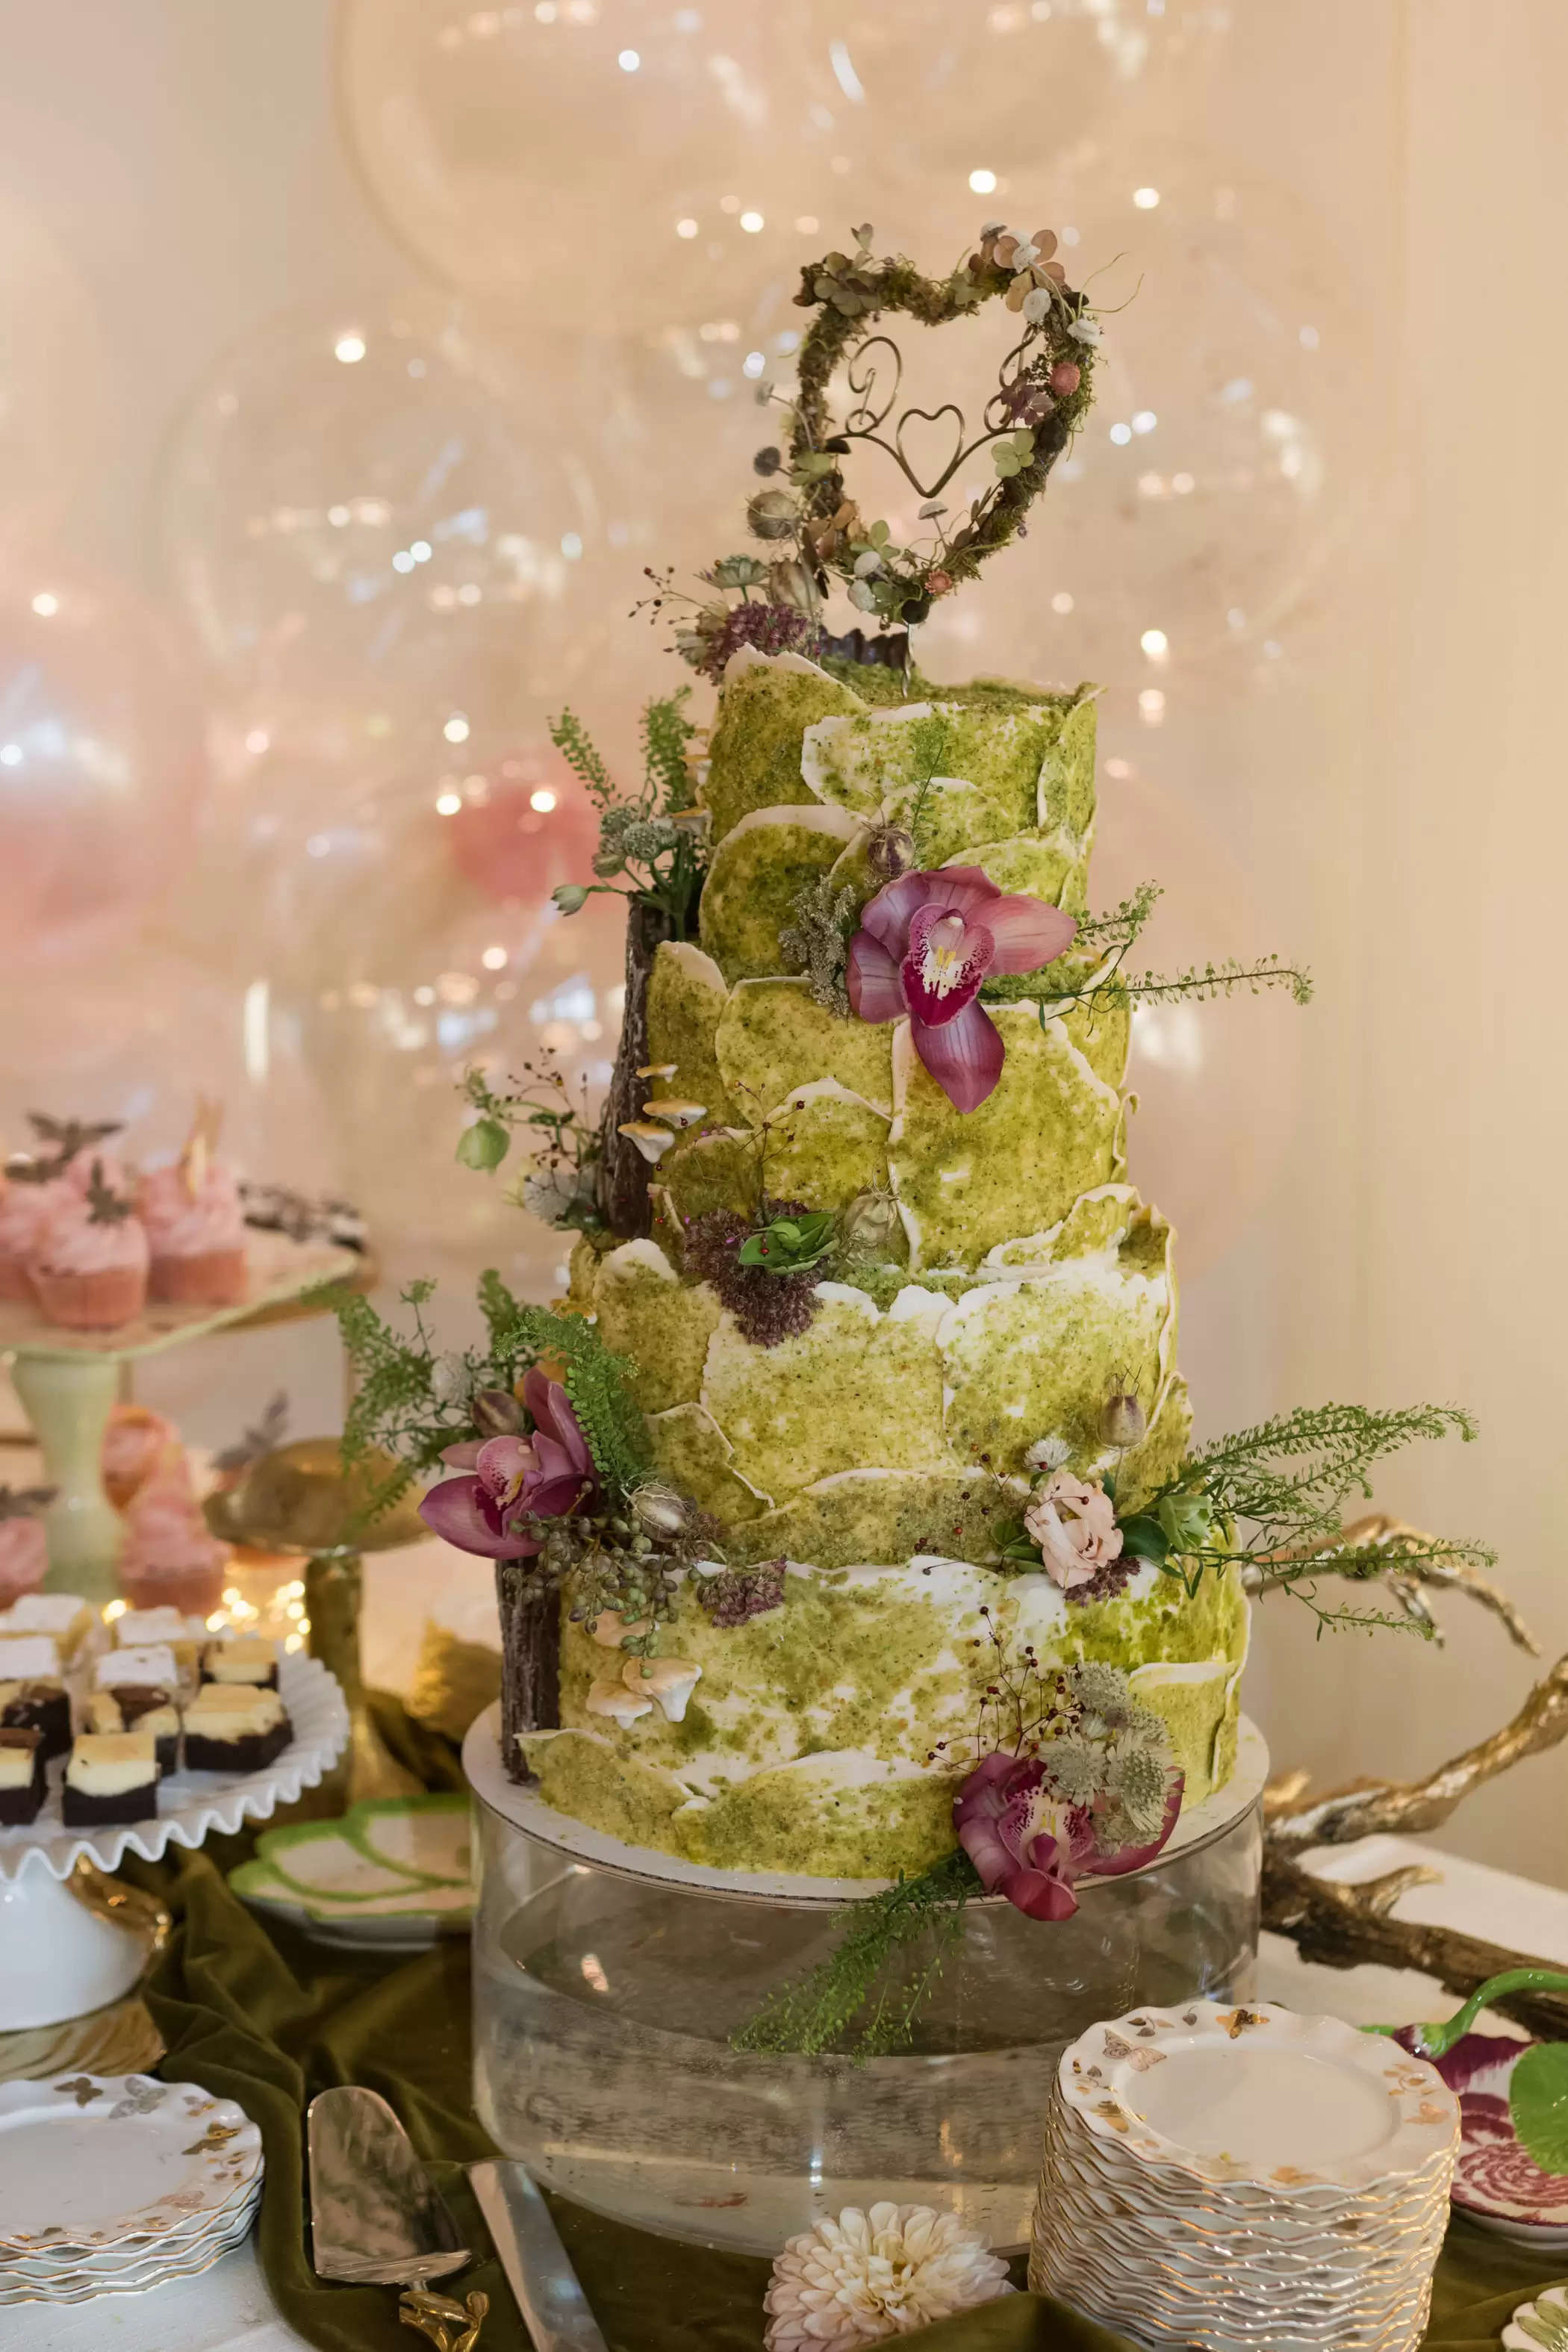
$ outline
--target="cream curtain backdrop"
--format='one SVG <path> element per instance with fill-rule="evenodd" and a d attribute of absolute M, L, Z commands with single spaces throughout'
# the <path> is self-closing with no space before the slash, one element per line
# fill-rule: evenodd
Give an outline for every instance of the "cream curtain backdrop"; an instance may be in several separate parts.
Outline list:
<path fill-rule="evenodd" d="M 1568 22 L 1554 0 L 1238 0 L 1187 115 L 1150 120 L 1133 90 L 1109 131 L 1132 173 L 1149 140 L 1205 144 L 1298 197 L 1305 236 L 1323 236 L 1359 323 L 1353 425 L 1372 491 L 1267 666 L 1248 656 L 1171 680 L 1164 730 L 1142 728 L 1131 686 L 1108 697 L 1104 736 L 1153 780 L 1169 776 L 1227 839 L 1254 894 L 1258 939 L 1310 961 L 1320 997 L 1297 1022 L 1300 1110 L 1267 1195 L 1185 1288 L 1184 1353 L 1204 1429 L 1219 1430 L 1314 1397 L 1462 1399 L 1480 1416 L 1481 1442 L 1399 1461 L 1378 1499 L 1411 1518 L 1489 1538 L 1550 1656 L 1568 1648 L 1562 1465 L 1568 1256 L 1559 1201 L 1568 1129 L 1558 1009 L 1567 824 L 1561 782 L 1568 522 L 1563 446 L 1568 320 L 1558 287 L 1568 240 L 1563 149 Z M 153 486 L 180 403 L 223 348 L 284 307 L 398 289 L 412 275 L 354 181 L 333 109 L 330 0 L 269 0 L 265 10 L 199 0 L 0 0 L 0 192 L 31 206 L 85 282 L 107 357 L 108 414 L 83 454 L 69 544 L 157 584 Z M 1441 1656 L 1395 1635 L 1312 1642 L 1306 1615 L 1273 1603 L 1259 1624 L 1249 1696 L 1280 1757 L 1329 1775 L 1416 1771 L 1493 1726 L 1524 1693 L 1530 1672 L 1489 1622 L 1445 1610 L 1453 1638 Z M 336 1402 L 331 1349 L 310 1331 L 157 1365 L 145 1387 L 206 1442 L 226 1440 L 285 1377 L 302 1428 L 322 1423 Z M 1568 1755 L 1557 1754 L 1478 1800 L 1447 1840 L 1499 1864 L 1568 1883 Z M 1041 89 L 1042 149 L 1064 142 L 1068 92 Z M 613 267 L 589 293 L 595 328 L 615 327 Z M 1272 1053 L 1277 1007 L 1258 1007 L 1259 1052 Z M 986 208 L 955 184 L 955 224 Z"/>

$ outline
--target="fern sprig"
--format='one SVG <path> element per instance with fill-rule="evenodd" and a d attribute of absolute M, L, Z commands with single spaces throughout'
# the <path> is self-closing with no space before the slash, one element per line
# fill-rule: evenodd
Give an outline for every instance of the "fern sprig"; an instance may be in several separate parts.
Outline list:
<path fill-rule="evenodd" d="M 966 1854 L 959 1848 L 917 1876 L 900 1879 L 880 1894 L 849 1906 L 835 1924 L 843 1929 L 835 1951 L 801 1979 L 780 1986 L 731 2039 L 736 2050 L 769 2054 L 819 2055 L 826 2052 L 845 2052 L 857 2063 L 909 2045 L 917 2012 L 959 1943 L 965 1904 L 981 1885 Z M 929 1935 L 934 1942 L 923 1966 L 912 1978 L 895 1969 L 900 1956 Z"/>
<path fill-rule="evenodd" d="M 620 797 L 605 762 L 582 721 L 568 707 L 550 722 L 549 730 L 552 741 L 576 776 L 601 809 L 607 806 Z"/>
<path fill-rule="evenodd" d="M 628 1383 L 631 1366 L 605 1344 L 595 1327 L 579 1316 L 563 1316 L 542 1307 L 516 1301 L 492 1268 L 480 1276 L 479 1301 L 489 1328 L 492 1356 L 507 1364 L 531 1364 L 547 1358 L 569 1397 L 603 1483 L 616 1496 L 632 1491 L 646 1471 L 648 1449 L 643 1416 L 632 1398 Z"/>
<path fill-rule="evenodd" d="M 640 723 L 645 769 L 645 802 L 668 814 L 682 813 L 694 805 L 690 774 L 686 761 L 687 749 L 698 728 L 684 714 L 691 688 L 683 686 L 672 696 L 649 701 L 645 707 Z"/>

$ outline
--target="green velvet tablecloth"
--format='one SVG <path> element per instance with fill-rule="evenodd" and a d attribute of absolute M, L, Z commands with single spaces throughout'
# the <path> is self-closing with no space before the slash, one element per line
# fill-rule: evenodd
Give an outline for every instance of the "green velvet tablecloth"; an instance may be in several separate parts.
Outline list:
<path fill-rule="evenodd" d="M 388 2098 L 440 2183 L 470 2244 L 488 2246 L 486 2231 L 468 2194 L 464 2165 L 494 2153 L 470 2106 L 468 1943 L 455 1937 L 412 1959 L 335 1950 L 248 1912 L 229 1891 L 222 1874 L 248 1850 L 245 1840 L 222 1840 L 135 1874 L 170 1903 L 177 1927 L 148 1995 L 169 2050 L 160 2072 L 237 2101 L 262 2128 L 268 2168 L 258 2229 L 261 2261 L 278 2306 L 302 2336 L 326 2352 L 405 2352 L 419 2340 L 397 2323 L 395 2291 L 321 2283 L 310 2269 L 303 2218 L 302 2119 L 309 2098 L 331 2084 L 365 2084 Z M 556 2220 L 613 2352 L 759 2352 L 767 2263 L 678 2246 L 557 2202 Z M 1427 2346 L 1451 2352 L 1489 2352 L 1516 2304 L 1562 2273 L 1460 2221 L 1453 2225 L 1439 2269 Z M 903 2339 L 945 2352 L 1122 2352 L 1124 2340 L 1025 2294 Z M 461 2291 L 482 2287 L 492 2299 L 480 2352 L 527 2352 L 528 2341 L 499 2265 L 492 2259 L 462 2274 Z M 431 1786 L 460 1786 L 454 1752 L 378 1701 L 381 1728 Z"/>

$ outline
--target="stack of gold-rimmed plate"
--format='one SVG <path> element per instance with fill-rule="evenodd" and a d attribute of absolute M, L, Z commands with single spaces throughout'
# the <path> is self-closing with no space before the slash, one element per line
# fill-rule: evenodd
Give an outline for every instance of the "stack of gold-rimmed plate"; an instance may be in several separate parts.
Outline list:
<path fill-rule="evenodd" d="M 259 2200 L 262 2178 L 261 2135 L 238 2106 L 189 2084 L 166 2084 L 146 2077 L 68 2074 L 57 2079 L 0 2084 L 0 2304 L 81 2302 L 102 2294 L 139 2292 L 205 2269 L 248 2234 Z"/>
<path fill-rule="evenodd" d="M 1150 2008 L 1093 2028 L 1063 2053 L 1047 2123 L 1046 2157 L 1034 2221 L 1029 2284 L 1149 2347 L 1253 2352 L 1412 2352 L 1425 2328 L 1433 2271 L 1444 2232 L 1459 2132 L 1458 2105 L 1433 2068 L 1384 2038 L 1272 2006 L 1226 2007 L 1198 2001 L 1177 2010 Z"/>

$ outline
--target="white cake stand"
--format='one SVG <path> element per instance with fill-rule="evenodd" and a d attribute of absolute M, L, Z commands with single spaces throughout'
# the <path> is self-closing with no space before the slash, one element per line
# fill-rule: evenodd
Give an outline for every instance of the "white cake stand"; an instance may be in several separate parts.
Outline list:
<path fill-rule="evenodd" d="M 146 1958 L 143 1937 L 77 1898 L 70 1883 L 79 1860 L 107 1874 L 116 1869 L 128 1853 L 155 1862 L 172 1843 L 195 1850 L 215 1831 L 232 1835 L 246 1820 L 264 1820 L 318 1783 L 348 1745 L 349 1713 L 338 1682 L 320 1662 L 301 1654 L 281 1660 L 279 1689 L 293 1727 L 294 1740 L 270 1766 L 246 1777 L 180 1771 L 160 1784 L 160 1812 L 143 1822 L 85 1832 L 67 1829 L 61 1821 L 59 1786 L 64 1760 L 50 1766 L 50 1791 L 35 1823 L 0 1831 L 0 2032 L 53 2025 L 119 2000 L 137 1982 Z"/>
<path fill-rule="evenodd" d="M 287 1306 L 317 1283 L 336 1279 L 363 1280 L 366 1262 L 359 1253 L 329 1244 L 296 1241 L 282 1234 L 249 1228 L 246 1243 L 251 1288 L 244 1305 L 224 1308 L 151 1304 L 136 1321 L 106 1332 L 73 1331 L 47 1322 L 31 1302 L 0 1302 L 0 1353 L 11 1354 L 13 1381 L 37 1438 L 48 1483 L 58 1490 L 46 1516 L 49 1559 L 47 1589 L 78 1592 L 98 1603 L 115 1597 L 114 1568 L 123 1524 L 104 1492 L 100 1468 L 103 1437 L 125 1364 Z"/>

